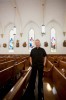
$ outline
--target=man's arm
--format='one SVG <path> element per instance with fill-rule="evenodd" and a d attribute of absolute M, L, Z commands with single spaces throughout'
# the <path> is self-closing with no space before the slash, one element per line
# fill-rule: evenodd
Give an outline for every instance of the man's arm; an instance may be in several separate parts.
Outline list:
<path fill-rule="evenodd" d="M 47 58 L 45 55 L 44 60 L 44 66 L 46 66 L 46 62 Z"/>
<path fill-rule="evenodd" d="M 32 65 L 32 57 L 30 57 L 30 65 Z"/>

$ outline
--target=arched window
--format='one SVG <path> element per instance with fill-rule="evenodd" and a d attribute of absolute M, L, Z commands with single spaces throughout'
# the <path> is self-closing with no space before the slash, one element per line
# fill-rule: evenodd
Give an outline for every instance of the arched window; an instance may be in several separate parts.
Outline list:
<path fill-rule="evenodd" d="M 51 52 L 56 52 L 56 32 L 54 28 L 52 28 L 51 31 Z"/>
<path fill-rule="evenodd" d="M 12 30 L 11 28 L 10 34 L 9 47 L 9 52 L 14 52 L 14 36 L 16 33 L 16 28 L 15 26 Z"/>
<path fill-rule="evenodd" d="M 33 47 L 34 49 L 34 38 L 35 40 L 34 34 L 34 30 L 32 29 L 30 29 L 29 34 L 29 53 Z"/>

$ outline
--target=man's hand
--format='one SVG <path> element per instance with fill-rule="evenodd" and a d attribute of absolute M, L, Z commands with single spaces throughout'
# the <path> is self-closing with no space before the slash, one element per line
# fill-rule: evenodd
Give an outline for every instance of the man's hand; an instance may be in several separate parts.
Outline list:
<path fill-rule="evenodd" d="M 32 58 L 30 56 L 30 64 L 32 67 Z"/>
<path fill-rule="evenodd" d="M 47 57 L 44 57 L 44 66 L 46 66 L 46 63 Z"/>

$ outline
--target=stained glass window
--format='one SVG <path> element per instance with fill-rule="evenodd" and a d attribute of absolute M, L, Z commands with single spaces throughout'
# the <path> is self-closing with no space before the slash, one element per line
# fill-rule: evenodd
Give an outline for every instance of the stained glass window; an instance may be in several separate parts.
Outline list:
<path fill-rule="evenodd" d="M 51 31 L 51 52 L 56 52 L 56 32 L 54 28 L 52 28 Z"/>
<path fill-rule="evenodd" d="M 15 26 L 12 30 L 11 28 L 10 34 L 9 47 L 9 52 L 14 52 L 14 37 L 15 39 L 14 35 L 16 34 L 16 28 Z"/>
<path fill-rule="evenodd" d="M 32 29 L 30 29 L 29 34 L 29 53 L 34 47 L 34 37 L 35 39 L 34 34 L 34 30 Z"/>

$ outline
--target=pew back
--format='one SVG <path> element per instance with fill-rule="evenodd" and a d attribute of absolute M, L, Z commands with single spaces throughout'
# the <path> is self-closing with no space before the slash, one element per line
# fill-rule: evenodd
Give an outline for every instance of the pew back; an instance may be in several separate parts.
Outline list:
<path fill-rule="evenodd" d="M 58 68 L 62 69 L 63 67 L 66 71 L 66 62 L 64 61 L 59 61 L 58 66 Z"/>
<path fill-rule="evenodd" d="M 14 66 L 10 66 L 10 67 L 0 71 L 0 87 L 5 85 L 8 81 L 10 79 L 12 79 L 13 74 L 13 70 Z"/>
<path fill-rule="evenodd" d="M 0 70 L 2 70 L 11 66 L 14 65 L 15 61 L 14 63 L 14 60 L 11 60 L 11 61 L 0 63 Z"/>

